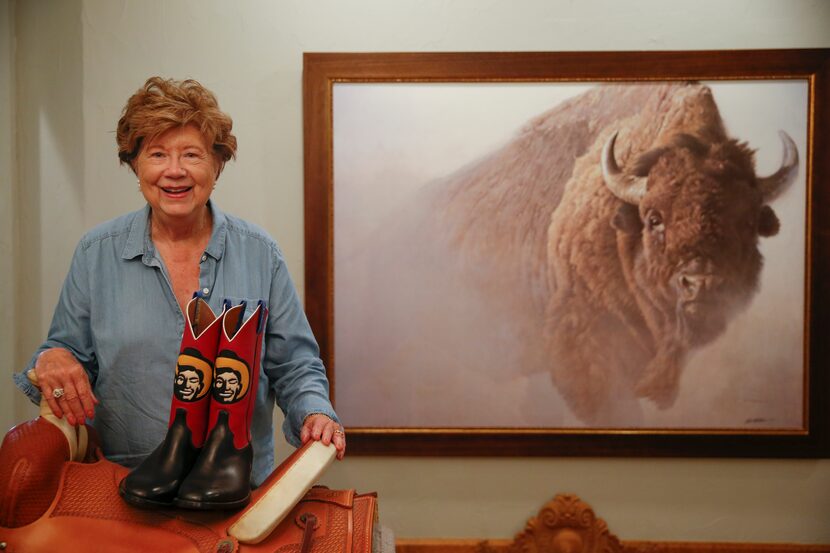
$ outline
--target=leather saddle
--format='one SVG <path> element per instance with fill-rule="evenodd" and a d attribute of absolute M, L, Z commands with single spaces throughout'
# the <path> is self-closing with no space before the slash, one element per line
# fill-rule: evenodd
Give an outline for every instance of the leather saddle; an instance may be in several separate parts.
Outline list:
<path fill-rule="evenodd" d="M 332 490 L 321 487 L 309 487 L 334 455 L 319 443 L 310 442 L 290 455 L 252 494 L 251 503 L 239 512 L 188 511 L 177 509 L 146 511 L 130 506 L 118 495 L 118 483 L 130 470 L 103 458 L 94 430 L 86 426 L 72 427 L 62 419 L 56 419 L 43 401 L 40 416 L 10 429 L 0 448 L 0 550 L 7 552 L 43 553 L 56 551 L 120 553 L 146 551 L 177 553 L 333 552 L 370 553 L 377 530 L 377 499 L 375 494 L 358 494 L 353 490 Z"/>

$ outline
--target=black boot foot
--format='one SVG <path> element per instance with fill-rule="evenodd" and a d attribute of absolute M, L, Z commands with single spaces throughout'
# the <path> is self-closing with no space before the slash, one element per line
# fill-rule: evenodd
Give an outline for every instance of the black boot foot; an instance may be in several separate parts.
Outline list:
<path fill-rule="evenodd" d="M 236 449 L 233 444 L 233 437 L 228 424 L 228 412 L 223 410 L 219 413 L 217 421 L 210 433 L 198 459 L 180 488 L 174 502 L 176 506 L 189 509 L 204 510 L 225 510 L 238 509 L 248 504 L 251 494 L 250 478 L 252 469 L 253 451 L 250 443 L 240 449 Z"/>
<path fill-rule="evenodd" d="M 191 433 L 186 424 L 186 411 L 179 408 L 163 442 L 137 467 L 126 476 L 119 484 L 119 493 L 124 500 L 137 507 L 154 509 L 172 506 L 181 485 L 197 458 L 200 450 L 192 445 Z"/>

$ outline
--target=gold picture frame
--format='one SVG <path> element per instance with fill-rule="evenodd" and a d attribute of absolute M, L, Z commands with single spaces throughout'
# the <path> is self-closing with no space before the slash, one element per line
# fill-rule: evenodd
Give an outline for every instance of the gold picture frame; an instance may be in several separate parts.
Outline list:
<path fill-rule="evenodd" d="M 825 457 L 830 449 L 826 339 L 830 248 L 830 218 L 821 215 L 830 200 L 825 182 L 830 173 L 828 146 L 830 75 L 830 49 L 788 50 L 636 52 L 308 53 L 304 55 L 305 255 L 306 309 L 331 380 L 333 402 L 348 430 L 350 453 L 376 455 L 433 455 Z M 450 359 L 455 330 L 442 329 L 435 314 L 457 308 L 455 289 L 445 288 L 433 299 L 428 293 L 453 269 L 437 266 L 422 275 L 417 263 L 375 280 L 377 273 L 401 265 L 403 257 L 384 258 L 385 252 L 412 251 L 417 239 L 398 244 L 400 227 L 427 229 L 426 209 L 412 222 L 411 200 L 397 198 L 397 212 L 383 212 L 395 202 L 380 199 L 364 212 L 365 198 L 386 196 L 400 181 L 390 178 L 388 164 L 403 155 L 390 144 L 415 131 L 390 120 L 392 115 L 379 115 L 377 98 L 393 97 L 398 87 L 410 86 L 414 95 L 390 104 L 397 114 L 420 109 L 418 95 L 436 92 L 442 98 L 461 93 L 462 100 L 434 116 L 434 137 L 460 132 L 453 115 L 465 105 L 464 94 L 497 85 L 536 91 L 572 87 L 665 87 L 672 90 L 702 82 L 707 90 L 725 84 L 738 88 L 732 103 L 752 102 L 767 85 L 793 85 L 795 102 L 778 100 L 802 125 L 795 130 L 800 171 L 795 217 L 781 218 L 781 226 L 796 234 L 795 263 L 770 257 L 762 272 L 791 271 L 789 317 L 799 321 L 781 327 L 766 323 L 762 314 L 744 332 L 760 327 L 755 343 L 727 354 L 711 353 L 699 374 L 719 375 L 730 372 L 734 358 L 764 345 L 777 355 L 777 340 L 795 347 L 769 365 L 790 371 L 770 379 L 759 369 L 766 408 L 788 413 L 787 423 L 742 413 L 740 425 L 727 422 L 730 397 L 752 402 L 752 381 L 744 391 L 734 381 L 721 401 L 724 423 L 683 423 L 683 411 L 674 422 L 639 423 L 622 410 L 624 424 L 614 424 L 614 410 L 602 411 L 605 418 L 591 424 L 566 412 L 565 423 L 545 423 L 544 397 L 513 419 L 505 413 L 523 401 L 498 397 L 522 377 L 518 371 L 507 385 L 495 373 L 505 366 L 504 345 L 482 353 L 459 346 L 457 375 Z M 472 159 L 459 156 L 459 165 L 430 178 L 430 190 L 458 182 L 522 133 L 544 132 L 542 114 L 526 119 L 522 128 Z M 526 336 L 542 344 L 545 318 L 563 317 L 562 311 L 549 313 L 549 295 L 534 296 L 521 308 L 542 306 L 541 314 L 514 327 L 480 331 L 483 338 L 505 332 L 519 351 Z M 601 145 L 593 140 L 602 134 L 606 147 L 611 129 L 595 129 L 589 145 L 559 140 L 558 148 L 574 148 L 573 159 L 597 154 Z M 471 314 L 453 321 L 454 329 L 495 313 L 485 298 L 486 310 L 459 304 Z M 475 292 L 476 298 L 511 297 L 515 281 Z M 360 193 L 337 180 L 347 162 L 361 159 L 350 179 L 361 182 Z M 541 381 L 536 373 L 523 383 L 523 394 L 538 394 Z M 516 365 L 534 363 L 544 352 L 516 352 Z M 446 278 L 471 290 L 478 285 L 470 274 Z M 531 100 L 490 103 L 490 115 Z M 624 129 L 612 157 L 625 166 Z M 782 159 L 781 146 L 760 148 L 753 142 L 747 146 Z M 644 419 L 656 403 L 672 401 L 671 393 L 656 392 Z M 414 152 L 424 165 L 439 164 L 437 155 Z M 458 256 L 471 256 L 474 248 L 488 248 L 487 239 L 466 250 L 452 250 Z M 730 377 L 746 384 L 751 367 Z M 527 241 L 549 240 L 547 233 L 536 230 Z M 534 242 L 534 258 L 551 244 Z M 434 264 L 436 257 L 428 252 L 418 262 Z M 493 358 L 496 367 L 481 367 L 481 359 Z M 355 226 L 337 226 L 353 214 Z M 578 403 L 571 388 L 565 406 Z M 430 404 L 446 390 L 442 406 Z M 709 387 L 700 375 L 695 390 Z M 380 130 L 363 131 L 372 120 Z M 488 387 L 474 385 L 479 374 Z M 548 226 L 551 212 L 539 218 Z M 382 237 L 365 245 L 366 236 Z M 359 100 L 351 108 L 346 96 Z M 431 367 L 438 356 L 444 365 Z M 430 233 L 425 246 L 436 243 Z M 770 320 L 778 314 L 768 306 Z M 718 406 L 717 396 L 706 399 Z"/>

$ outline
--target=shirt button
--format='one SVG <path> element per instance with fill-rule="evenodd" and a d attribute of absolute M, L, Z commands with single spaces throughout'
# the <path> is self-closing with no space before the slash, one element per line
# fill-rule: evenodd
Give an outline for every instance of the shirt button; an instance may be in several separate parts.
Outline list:
<path fill-rule="evenodd" d="M 202 293 L 206 295 L 209 294 L 210 289 L 206 287 L 202 289 Z"/>
<path fill-rule="evenodd" d="M 206 261 L 207 257 L 208 256 L 204 255 L 201 257 L 201 261 L 203 262 Z"/>

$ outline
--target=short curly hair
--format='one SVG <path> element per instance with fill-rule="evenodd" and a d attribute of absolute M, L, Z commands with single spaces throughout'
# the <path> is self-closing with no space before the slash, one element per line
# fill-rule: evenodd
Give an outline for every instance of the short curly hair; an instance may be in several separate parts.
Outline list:
<path fill-rule="evenodd" d="M 135 171 L 134 161 L 145 141 L 150 141 L 173 128 L 193 124 L 198 127 L 208 144 L 212 144 L 213 153 L 220 165 L 220 172 L 227 161 L 236 157 L 237 141 L 232 132 L 232 118 L 220 110 L 215 95 L 196 80 L 189 79 L 182 81 L 155 76 L 148 79 L 142 87 L 128 99 L 118 123 L 116 135 L 120 163 L 129 165 Z"/>

